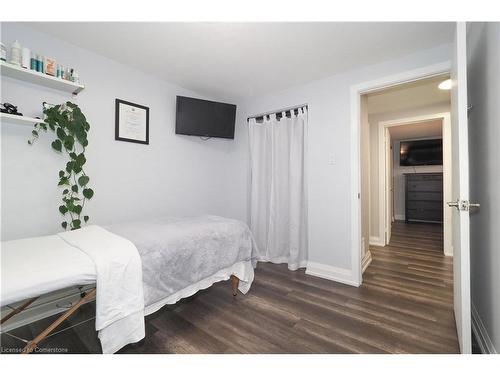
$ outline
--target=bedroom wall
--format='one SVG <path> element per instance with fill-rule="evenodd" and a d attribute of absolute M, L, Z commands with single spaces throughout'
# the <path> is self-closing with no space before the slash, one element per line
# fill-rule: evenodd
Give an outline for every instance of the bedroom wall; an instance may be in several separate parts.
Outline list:
<path fill-rule="evenodd" d="M 500 168 L 498 162 L 500 158 L 500 109 L 499 105 L 500 91 L 500 23 L 469 23 L 467 31 L 468 97 L 468 104 L 474 106 L 469 117 L 470 200 L 481 204 L 480 210 L 471 211 L 470 220 L 471 286 L 473 325 L 478 341 L 485 352 L 494 353 L 500 351 L 500 301 L 498 288 L 500 284 L 500 272 L 498 271 L 500 263 L 500 195 Z"/>
<path fill-rule="evenodd" d="M 72 99 L 81 107 L 91 125 L 87 158 L 87 170 L 96 196 L 85 206 L 93 224 L 103 224 L 168 215 L 182 216 L 209 213 L 246 220 L 247 156 L 246 127 L 239 120 L 235 133 L 235 140 L 211 139 L 205 142 L 196 137 L 174 135 L 176 94 L 199 97 L 195 92 L 184 89 L 101 56 L 41 33 L 18 23 L 1 23 L 1 39 L 8 47 L 16 39 L 33 50 L 55 58 L 66 66 L 75 67 L 87 88 L 74 99 L 68 94 L 2 77 L 1 100 L 16 104 L 25 115 L 41 116 L 41 102 L 59 103 Z M 43 134 L 34 146 L 27 146 L 32 128 L 1 122 L 1 229 L 2 241 L 59 232 L 62 218 L 58 211 L 61 193 L 57 186 L 58 171 L 66 162 L 50 148 L 52 134 Z M 150 145 L 145 145 L 114 141 L 115 116 L 114 112 L 115 98 L 123 99 L 150 107 Z M 215 100 L 224 100 L 228 98 L 209 98 Z M 238 107 L 237 116 L 242 117 Z"/>
<path fill-rule="evenodd" d="M 247 115 L 261 113 L 305 103 L 309 104 L 308 145 L 308 158 L 307 162 L 309 191 L 309 258 L 311 266 L 319 268 L 324 276 L 347 282 L 352 281 L 351 266 L 351 195 L 354 188 L 350 186 L 350 86 L 366 81 L 449 60 L 451 55 L 450 44 L 418 52 L 403 58 L 350 71 L 283 91 L 260 95 L 242 102 L 242 111 Z"/>

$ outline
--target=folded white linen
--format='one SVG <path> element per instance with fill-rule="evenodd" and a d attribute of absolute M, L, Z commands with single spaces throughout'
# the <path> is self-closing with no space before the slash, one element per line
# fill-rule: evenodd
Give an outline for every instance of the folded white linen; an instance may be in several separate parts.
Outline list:
<path fill-rule="evenodd" d="M 125 238 L 112 233 L 98 226 L 91 225 L 84 228 L 68 232 L 59 233 L 58 236 L 70 245 L 79 249 L 92 259 L 96 267 L 96 329 L 101 342 L 103 353 L 114 353 L 126 344 L 139 341 L 145 336 L 144 313 L 144 302 L 141 258 L 134 244 Z"/>

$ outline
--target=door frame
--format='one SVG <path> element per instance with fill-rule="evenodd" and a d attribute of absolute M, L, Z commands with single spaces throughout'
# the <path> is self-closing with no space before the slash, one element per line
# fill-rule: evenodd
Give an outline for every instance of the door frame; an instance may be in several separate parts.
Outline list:
<path fill-rule="evenodd" d="M 357 84 L 350 87 L 350 107 L 351 129 L 350 133 L 351 163 L 350 167 L 351 173 L 351 262 L 352 281 L 354 285 L 362 285 L 361 246 L 361 166 L 360 149 L 361 95 L 381 90 L 398 85 L 445 74 L 450 74 L 451 70 L 451 61 L 446 61 L 441 63 L 431 65 L 368 81 Z"/>
<path fill-rule="evenodd" d="M 452 197 L 451 186 L 452 182 L 451 175 L 452 170 L 451 149 L 451 116 L 450 112 L 444 112 L 430 114 L 378 122 L 379 146 L 379 207 L 384 209 L 379 209 L 379 230 L 381 234 L 380 239 L 384 247 L 387 243 L 386 234 L 387 227 L 392 220 L 392 217 L 388 217 L 389 203 L 387 199 L 388 193 L 386 181 L 386 177 L 388 166 L 388 160 L 386 160 L 386 150 L 384 145 L 386 134 L 389 128 L 396 126 L 414 125 L 423 124 L 429 121 L 438 120 L 442 120 L 443 158 L 443 239 L 443 248 L 445 256 L 452 256 L 453 252 L 452 243 L 452 211 L 445 203 L 453 200 Z"/>

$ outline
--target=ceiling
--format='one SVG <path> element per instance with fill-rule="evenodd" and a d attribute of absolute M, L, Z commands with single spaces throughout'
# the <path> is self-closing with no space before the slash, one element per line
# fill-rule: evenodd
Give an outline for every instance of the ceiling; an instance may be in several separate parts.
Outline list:
<path fill-rule="evenodd" d="M 434 77 L 400 85 L 374 93 L 368 94 L 367 97 L 368 115 L 394 112 L 426 107 L 434 105 L 450 103 L 450 90 L 440 90 L 438 87 L 439 83 L 448 78 L 448 75 L 441 75 L 443 76 Z"/>
<path fill-rule="evenodd" d="M 391 136 L 391 141 L 396 141 L 413 139 L 432 138 L 442 138 L 442 120 L 433 120 L 431 121 L 421 122 L 417 124 L 409 124 L 391 127 L 389 128 L 389 132 Z"/>
<path fill-rule="evenodd" d="M 235 100 L 239 98 L 263 94 L 332 75 L 361 66 L 373 64 L 407 55 L 418 50 L 430 48 L 451 42 L 453 37 L 453 23 L 427 22 L 385 23 L 347 23 L 335 22 L 313 23 L 183 23 L 77 22 L 69 23 L 48 22 L 44 23 L 29 23 L 30 26 L 84 48 L 134 67 L 204 95 Z"/>

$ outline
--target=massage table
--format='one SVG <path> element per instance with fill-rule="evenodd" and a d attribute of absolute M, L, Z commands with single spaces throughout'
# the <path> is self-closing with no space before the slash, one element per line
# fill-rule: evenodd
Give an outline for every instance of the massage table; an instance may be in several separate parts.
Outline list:
<path fill-rule="evenodd" d="M 161 218 L 150 220 L 117 224 L 101 227 L 92 225 L 78 230 L 47 236 L 2 242 L 1 257 L 1 291 L 0 300 L 2 308 L 17 303 L 2 319 L 2 324 L 34 303 L 39 297 L 65 288 L 86 286 L 77 302 L 73 304 L 48 327 L 26 345 L 23 352 L 28 353 L 34 350 L 38 344 L 85 303 L 96 298 L 96 326 L 104 353 L 114 353 L 126 344 L 136 342 L 144 338 L 144 316 L 151 314 L 167 304 L 173 304 L 219 281 L 231 279 L 234 296 L 239 289 L 243 294 L 249 290 L 254 277 L 255 257 L 255 246 L 249 227 L 240 221 L 208 215 L 191 218 Z"/>

